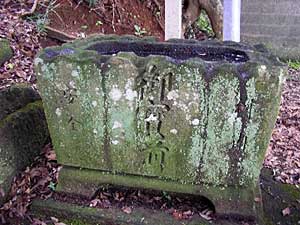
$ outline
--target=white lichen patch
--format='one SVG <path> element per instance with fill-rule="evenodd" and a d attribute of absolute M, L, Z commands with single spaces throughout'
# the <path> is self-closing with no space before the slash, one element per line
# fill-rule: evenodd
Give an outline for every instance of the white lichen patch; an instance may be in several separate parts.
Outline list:
<path fill-rule="evenodd" d="M 191 122 L 192 125 L 195 126 L 199 125 L 200 124 L 200 120 L 198 119 L 193 119 Z"/>
<path fill-rule="evenodd" d="M 115 102 L 120 100 L 122 97 L 122 92 L 117 88 L 112 88 L 112 91 L 111 89 L 109 96 L 110 94 L 111 99 Z"/>
<path fill-rule="evenodd" d="M 178 91 L 173 90 L 171 91 L 167 94 L 167 99 L 170 100 L 176 100 L 179 96 L 177 92 Z"/>
<path fill-rule="evenodd" d="M 266 70 L 268 68 L 264 65 L 262 65 L 261 68 L 262 70 Z"/>
<path fill-rule="evenodd" d="M 96 95 L 99 95 L 97 96 L 101 95 L 100 92 L 100 88 L 96 87 L 98 88 L 95 88 Z"/>
<path fill-rule="evenodd" d="M 158 119 L 155 115 L 151 114 L 150 115 L 149 117 L 145 119 L 146 122 L 157 121 Z"/>
<path fill-rule="evenodd" d="M 79 77 L 79 72 L 76 70 L 72 70 L 71 75 L 73 77 Z"/>
<path fill-rule="evenodd" d="M 58 82 L 56 82 L 55 85 L 58 90 L 63 90 L 64 92 L 67 88 L 67 87 L 64 83 Z"/>
<path fill-rule="evenodd" d="M 76 88 L 75 83 L 73 80 L 69 82 L 70 87 L 72 88 Z"/>
<path fill-rule="evenodd" d="M 97 106 L 97 101 L 92 101 L 92 106 L 95 107 Z"/>
<path fill-rule="evenodd" d="M 60 108 L 57 108 L 55 111 L 56 114 L 59 118 L 62 114 L 62 112 Z"/>
<path fill-rule="evenodd" d="M 258 72 L 260 77 L 262 77 L 267 80 L 271 78 L 271 75 L 267 69 L 268 68 L 264 65 L 262 65 L 258 67 Z"/>
<path fill-rule="evenodd" d="M 38 64 L 43 64 L 44 63 L 43 59 L 39 58 L 35 58 L 34 63 L 35 66 L 38 66 Z"/>
<path fill-rule="evenodd" d="M 188 121 L 192 120 L 191 119 L 191 115 L 190 114 L 186 114 L 185 120 L 186 119 Z"/>
<path fill-rule="evenodd" d="M 233 112 L 235 113 L 228 113 L 227 116 L 229 125 L 233 126 L 237 118 L 237 113 Z"/>
<path fill-rule="evenodd" d="M 121 123 L 118 121 L 114 121 L 112 129 L 118 129 L 123 127 L 122 123 Z"/>
<path fill-rule="evenodd" d="M 189 108 L 186 104 L 185 102 L 180 102 L 176 104 L 178 108 L 185 112 L 188 112 Z"/>
<path fill-rule="evenodd" d="M 171 129 L 170 132 L 171 133 L 176 135 L 178 133 L 177 129 Z"/>
<path fill-rule="evenodd" d="M 47 71 L 47 67 L 44 63 L 41 67 L 41 70 L 43 73 Z"/>
<path fill-rule="evenodd" d="M 133 101 L 137 96 L 137 92 L 132 90 L 133 89 L 127 89 L 125 94 L 125 98 L 129 101 Z"/>
<path fill-rule="evenodd" d="M 125 89 L 131 89 L 133 85 L 134 81 L 133 79 L 128 79 L 125 86 Z M 134 75 L 134 74 L 133 73 L 133 75 Z"/>
<path fill-rule="evenodd" d="M 151 65 L 148 67 L 148 71 L 146 71 L 150 73 L 152 71 L 155 66 L 156 65 Z"/>
<path fill-rule="evenodd" d="M 112 140 L 112 144 L 114 145 L 118 145 L 119 143 L 119 141 L 117 140 Z"/>

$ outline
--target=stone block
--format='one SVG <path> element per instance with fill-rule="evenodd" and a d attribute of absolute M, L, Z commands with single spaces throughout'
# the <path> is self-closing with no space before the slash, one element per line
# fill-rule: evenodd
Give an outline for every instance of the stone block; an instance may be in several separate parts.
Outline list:
<path fill-rule="evenodd" d="M 58 190 L 82 195 L 91 196 L 101 184 L 111 184 L 141 188 L 149 188 L 202 195 L 211 200 L 218 212 L 254 215 L 253 210 L 255 206 L 254 198 L 259 195 L 257 184 L 262 162 L 278 112 L 282 85 L 286 69 L 277 59 L 265 51 L 261 51 L 250 46 L 228 42 L 221 43 L 213 41 L 203 42 L 177 40 L 161 43 L 150 40 L 129 37 L 101 36 L 57 47 L 44 49 L 35 60 L 39 89 L 41 93 L 53 143 L 59 162 L 65 166 L 61 172 Z"/>
<path fill-rule="evenodd" d="M 14 86 L 0 91 L 0 188 L 4 190 L 5 196 L 0 196 L 0 204 L 6 200 L 8 191 L 12 180 L 15 175 L 33 162 L 33 160 L 40 152 L 43 147 L 49 139 L 48 129 L 41 101 L 36 91 L 29 87 L 23 86 Z"/>

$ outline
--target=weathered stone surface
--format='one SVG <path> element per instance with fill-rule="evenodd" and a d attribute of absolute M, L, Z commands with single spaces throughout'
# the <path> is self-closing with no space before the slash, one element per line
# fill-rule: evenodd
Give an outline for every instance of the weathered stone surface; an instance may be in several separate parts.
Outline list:
<path fill-rule="evenodd" d="M 13 55 L 13 53 L 8 40 L 4 39 L 0 39 L 0 66 L 5 62 L 10 59 Z"/>
<path fill-rule="evenodd" d="M 6 194 L 13 178 L 18 172 L 28 166 L 39 153 L 49 138 L 47 125 L 43 110 L 42 103 L 36 91 L 29 87 L 23 86 L 14 86 L 0 91 L 0 186 Z M 0 204 L 8 196 L 0 196 Z"/>
<path fill-rule="evenodd" d="M 93 190 L 93 188 L 103 182 L 99 178 L 107 177 L 106 182 L 139 187 L 146 183 L 147 188 L 170 189 L 180 192 L 199 193 L 209 197 L 218 206 L 234 212 L 240 212 L 240 206 L 248 204 L 251 212 L 255 193 L 259 193 L 256 186 L 261 165 L 278 111 L 282 83 L 284 79 L 285 69 L 275 58 L 267 53 L 245 45 L 232 43 L 174 41 L 163 43 L 130 37 L 102 36 L 60 47 L 45 49 L 35 60 L 38 77 L 38 84 L 43 98 L 50 131 L 59 162 L 65 165 L 60 186 L 61 190 L 83 194 Z M 126 174 L 130 177 L 138 176 L 137 180 L 134 184 L 125 181 L 127 176 L 118 174 Z M 224 189 L 225 193 L 221 197 L 214 195 Z M 75 168 L 84 168 L 93 170 L 79 170 Z M 74 185 L 72 179 L 77 181 L 78 186 Z M 236 196 L 232 197 L 233 191 Z"/>

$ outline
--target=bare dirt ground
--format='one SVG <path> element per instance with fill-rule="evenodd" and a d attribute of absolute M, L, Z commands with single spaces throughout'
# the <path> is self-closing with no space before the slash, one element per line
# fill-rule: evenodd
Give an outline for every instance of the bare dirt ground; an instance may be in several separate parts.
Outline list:
<path fill-rule="evenodd" d="M 61 30 L 69 35 L 84 37 L 92 33 L 136 34 L 134 24 L 146 30 L 146 35 L 153 35 L 162 40 L 164 27 L 160 24 L 163 19 L 163 9 L 162 1 L 127 1 L 123 0 L 113 1 L 115 5 L 108 4 L 108 0 L 103 1 L 103 4 L 91 11 L 85 6 L 78 5 L 78 2 L 69 0 L 61 1 L 55 13 L 50 14 L 50 26 Z M 0 38 L 7 38 L 10 42 L 14 52 L 13 58 L 0 67 L 0 89 L 16 83 L 29 83 L 35 87 L 36 78 L 33 68 L 33 60 L 38 51 L 43 47 L 60 43 L 59 41 L 47 39 L 45 35 L 37 32 L 36 23 L 21 19 L 20 14 L 25 11 L 29 11 L 34 0 L 19 1 L 15 0 L 5 0 L 0 6 Z M 265 160 L 264 166 L 272 169 L 274 173 L 274 178 L 279 181 L 296 185 L 300 185 L 300 79 L 300 70 L 294 70 L 290 69 L 287 77 L 287 81 L 284 87 L 280 111 Z M 5 222 L 5 218 L 19 216 L 26 218 L 33 224 L 45 225 L 44 221 L 34 219 L 27 214 L 27 210 L 33 198 L 40 197 L 49 197 L 57 179 L 59 167 L 55 162 L 55 152 L 48 146 L 32 168 L 27 168 L 22 175 L 15 179 L 11 191 L 11 199 L 0 210 L 0 224 Z M 190 216 L 189 211 L 185 215 L 175 212 L 174 217 Z"/>
<path fill-rule="evenodd" d="M 76 1 L 70 1 L 60 0 L 56 2 L 55 14 L 53 11 L 50 15 L 50 22 L 49 26 L 62 31 L 70 35 L 78 37 L 86 36 L 95 33 L 110 34 L 114 33 L 119 35 L 128 34 L 133 34 L 136 32 L 135 25 L 146 31 L 145 35 L 154 36 L 163 41 L 164 34 L 163 27 L 163 14 L 161 16 L 163 4 L 158 3 L 164 1 L 157 1 L 157 4 L 147 1 L 132 0 L 130 1 L 122 0 L 106 1 L 102 1 L 95 8 L 90 9 L 87 4 L 79 3 L 76 4 Z"/>

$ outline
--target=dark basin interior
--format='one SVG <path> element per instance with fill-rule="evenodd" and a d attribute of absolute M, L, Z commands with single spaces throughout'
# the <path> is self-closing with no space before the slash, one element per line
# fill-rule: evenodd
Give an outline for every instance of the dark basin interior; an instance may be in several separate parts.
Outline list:
<path fill-rule="evenodd" d="M 248 61 L 249 59 L 248 55 L 243 51 L 228 47 L 224 46 L 205 46 L 197 44 L 182 43 L 156 42 L 151 43 L 147 42 L 121 41 L 103 41 L 94 44 L 84 49 L 88 50 L 92 50 L 96 51 L 100 54 L 105 55 L 111 55 L 116 54 L 120 52 L 132 52 L 141 57 L 146 57 L 151 55 L 155 55 L 168 56 L 170 61 L 178 62 L 192 58 L 199 58 L 206 61 L 226 61 L 232 63 L 240 63 Z M 61 55 L 69 55 L 74 53 L 76 51 L 72 48 L 67 47 L 60 50 L 54 50 L 50 48 L 45 50 L 45 55 L 49 58 L 55 57 Z"/>
<path fill-rule="evenodd" d="M 231 48 L 227 47 L 205 47 L 196 44 L 164 43 L 135 42 L 108 41 L 97 43 L 87 48 L 87 50 L 94 50 L 103 55 L 109 55 L 116 54 L 120 52 L 133 52 L 137 55 L 142 57 L 146 57 L 150 55 L 158 55 L 167 56 L 176 60 L 186 60 L 190 58 L 200 58 L 206 61 L 223 61 L 234 62 L 238 63 L 241 62 L 245 62 L 249 60 L 249 58 L 245 52 Z"/>

